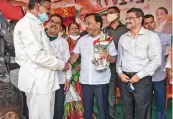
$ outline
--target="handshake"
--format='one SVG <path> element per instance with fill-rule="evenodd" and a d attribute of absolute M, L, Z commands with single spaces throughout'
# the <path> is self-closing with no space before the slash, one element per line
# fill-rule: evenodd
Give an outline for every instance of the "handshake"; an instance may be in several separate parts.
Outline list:
<path fill-rule="evenodd" d="M 62 71 L 64 72 L 68 72 L 66 71 L 69 70 L 72 66 L 72 64 L 69 60 L 66 64 L 65 62 L 65 65 Z"/>

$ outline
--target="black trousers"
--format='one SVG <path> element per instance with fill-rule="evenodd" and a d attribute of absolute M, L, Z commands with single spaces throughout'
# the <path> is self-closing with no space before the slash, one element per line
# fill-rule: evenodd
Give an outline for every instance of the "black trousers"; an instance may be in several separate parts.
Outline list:
<path fill-rule="evenodd" d="M 118 81 L 120 86 L 121 99 L 123 112 L 124 119 L 135 119 L 135 112 L 137 112 L 137 119 L 151 119 L 152 111 L 152 77 L 148 77 L 150 76 L 140 79 L 140 81 L 136 83 L 133 83 L 134 89 L 135 90 L 131 93 L 128 92 L 126 87 L 126 83 L 125 83 L 120 80 Z M 129 78 L 131 78 L 130 76 Z"/>
<path fill-rule="evenodd" d="M 64 103 L 65 99 L 64 88 L 64 84 L 60 84 L 60 89 L 56 90 L 55 95 L 55 104 L 54 115 L 53 119 L 62 119 L 64 114 Z"/>
<path fill-rule="evenodd" d="M 109 110 L 108 97 L 109 86 L 108 84 L 94 85 L 81 84 L 82 88 L 84 103 L 84 119 L 92 119 L 93 110 L 94 100 L 94 96 L 96 97 L 97 105 L 98 103 L 99 112 L 99 116 L 100 118 L 98 119 L 109 119 L 109 113 L 108 108 Z"/>
<path fill-rule="evenodd" d="M 27 105 L 25 92 L 22 92 L 23 98 L 23 116 L 27 117 L 25 118 L 28 119 L 29 119 L 29 114 Z"/>

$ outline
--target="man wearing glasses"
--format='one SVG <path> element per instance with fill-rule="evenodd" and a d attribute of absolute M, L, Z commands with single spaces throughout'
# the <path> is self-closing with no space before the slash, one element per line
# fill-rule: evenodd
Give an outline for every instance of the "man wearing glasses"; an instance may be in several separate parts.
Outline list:
<path fill-rule="evenodd" d="M 119 82 L 120 86 L 121 99 L 122 103 L 123 111 L 124 115 L 124 119 L 135 119 L 135 109 L 137 112 L 137 118 L 140 119 L 151 119 L 152 107 L 152 76 L 157 68 L 161 65 L 161 47 L 160 40 L 157 34 L 149 30 L 143 28 L 142 25 L 142 20 L 144 16 L 144 15 L 143 11 L 139 8 L 131 8 L 131 9 L 127 11 L 127 16 L 126 21 L 129 32 L 126 33 L 122 35 L 119 41 L 118 48 L 118 60 L 116 66 L 118 74 L 120 78 Z"/>

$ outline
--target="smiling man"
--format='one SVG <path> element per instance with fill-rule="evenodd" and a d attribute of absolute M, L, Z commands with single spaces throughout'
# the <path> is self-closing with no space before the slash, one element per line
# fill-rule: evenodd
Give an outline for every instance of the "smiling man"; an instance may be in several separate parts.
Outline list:
<path fill-rule="evenodd" d="M 69 49 L 68 42 L 59 35 L 60 30 L 61 32 L 61 27 L 63 23 L 63 19 L 60 15 L 56 14 L 52 14 L 54 15 L 51 15 L 48 22 L 49 26 L 48 29 L 46 33 L 49 38 L 51 46 L 53 49 L 55 53 L 57 58 L 65 62 L 67 62 L 70 56 L 70 55 Z M 55 97 L 55 106 L 54 115 L 54 119 L 62 119 L 64 114 L 64 108 L 65 94 L 68 92 L 70 84 L 71 75 L 71 71 L 69 70 L 66 72 L 65 72 L 58 70 L 57 73 L 59 77 L 58 81 L 60 86 L 60 89 L 56 90 Z"/>
<path fill-rule="evenodd" d="M 93 49 L 94 51 L 93 42 L 96 40 L 101 37 L 102 19 L 98 14 L 94 13 L 93 14 L 89 14 L 85 16 L 86 23 L 86 27 L 88 34 L 80 38 L 76 45 L 75 49 L 73 50 L 73 54 L 69 60 L 69 64 L 73 64 L 81 55 L 81 60 L 80 81 L 82 88 L 83 95 L 84 101 L 84 119 L 92 119 L 93 110 L 94 96 L 96 97 L 97 105 L 98 103 L 99 113 L 100 119 L 109 119 L 109 115 L 108 106 L 109 108 L 108 102 L 108 98 L 109 84 L 111 73 L 109 67 L 107 67 L 106 71 L 102 72 L 100 72 L 96 71 L 94 65 L 92 64 L 93 56 Z M 100 58 L 105 59 L 109 62 L 114 63 L 116 62 L 116 57 L 117 53 L 113 42 L 110 42 L 112 43 L 108 46 L 107 50 L 100 53 Z"/>
<path fill-rule="evenodd" d="M 122 105 L 123 107 L 124 119 L 135 119 L 135 109 L 137 112 L 137 118 L 140 119 L 151 119 L 152 107 L 151 109 L 152 103 L 152 76 L 157 68 L 161 65 L 161 46 L 160 41 L 158 35 L 153 32 L 149 30 L 144 29 L 142 26 L 142 20 L 144 16 L 144 15 L 143 11 L 139 8 L 131 8 L 131 9 L 127 11 L 126 19 L 127 27 L 130 31 L 122 35 L 119 41 L 118 48 L 118 53 L 117 70 L 120 80 L 119 80 Z M 134 90 L 129 92 L 128 88 L 128 84 L 131 83 L 134 88 Z"/>

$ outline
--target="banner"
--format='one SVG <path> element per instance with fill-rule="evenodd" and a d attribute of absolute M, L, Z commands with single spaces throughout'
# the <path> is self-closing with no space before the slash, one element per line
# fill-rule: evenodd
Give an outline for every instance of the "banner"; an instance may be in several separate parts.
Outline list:
<path fill-rule="evenodd" d="M 75 6 L 70 6 L 72 7 L 66 7 L 54 9 L 51 9 L 50 14 L 58 14 L 62 16 L 63 17 L 63 21 L 65 22 L 63 22 L 65 26 L 68 26 L 70 23 L 75 22 L 76 18 Z"/>
<path fill-rule="evenodd" d="M 141 8 L 144 12 L 146 14 L 151 14 L 155 16 L 155 13 L 158 7 L 164 7 L 167 9 L 168 9 L 169 16 L 168 20 L 172 21 L 172 0 L 52 0 L 52 6 L 50 7 L 55 8 L 71 6 L 75 6 L 76 10 L 76 13 L 77 21 L 81 21 L 84 19 L 80 19 L 80 10 L 85 7 L 89 8 L 91 12 L 103 13 L 104 12 L 110 7 L 115 5 L 116 6 L 120 9 L 121 13 L 120 14 L 120 20 L 123 21 L 125 20 L 127 10 L 128 10 L 133 7 Z"/>

